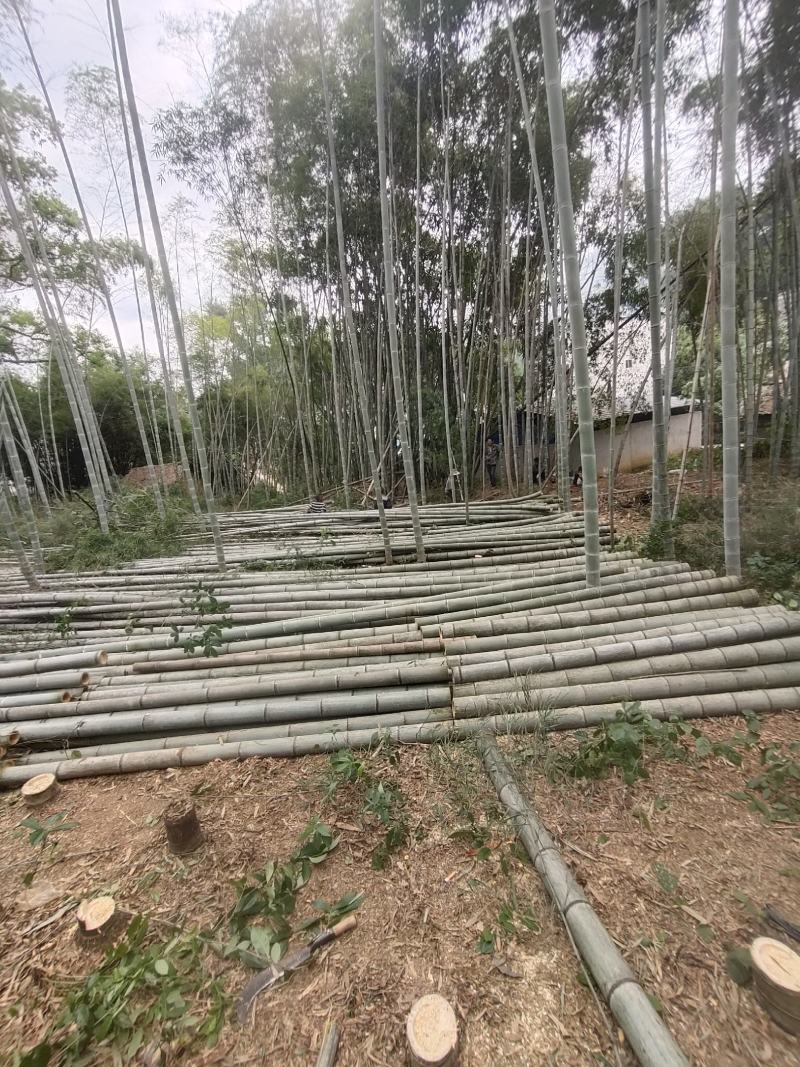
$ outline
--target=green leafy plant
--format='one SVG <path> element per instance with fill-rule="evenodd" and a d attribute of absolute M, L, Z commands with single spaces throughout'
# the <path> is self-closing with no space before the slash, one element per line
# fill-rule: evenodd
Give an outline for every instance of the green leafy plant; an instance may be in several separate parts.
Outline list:
<path fill-rule="evenodd" d="M 661 890 L 668 896 L 673 898 L 676 902 L 680 900 L 680 885 L 678 877 L 667 867 L 657 862 L 653 869 L 656 880 Z"/>
<path fill-rule="evenodd" d="M 75 607 L 67 607 L 64 611 L 57 616 L 54 621 L 56 633 L 65 640 L 74 635 L 75 631 L 73 622 Z"/>
<path fill-rule="evenodd" d="M 527 933 L 539 931 L 541 927 L 535 915 L 529 907 L 521 908 L 515 896 L 504 902 L 498 914 L 498 924 L 500 928 L 506 935 L 518 938 Z"/>
<path fill-rule="evenodd" d="M 365 808 L 366 812 L 378 819 L 385 829 L 384 837 L 377 850 L 373 854 L 372 863 L 373 869 L 384 869 L 391 853 L 402 846 L 407 841 L 408 831 L 404 809 L 404 799 L 399 790 L 382 782 L 373 782 L 367 790 Z"/>
<path fill-rule="evenodd" d="M 489 955 L 494 953 L 496 944 L 495 932 L 489 927 L 484 927 L 480 934 L 476 947 L 479 954 Z"/>
<path fill-rule="evenodd" d="M 748 802 L 751 809 L 760 813 L 769 821 L 800 822 L 800 741 L 793 741 L 785 749 L 782 745 L 773 743 L 762 747 L 760 753 L 760 771 L 747 781 L 745 790 L 732 793 L 735 798 Z"/>
<path fill-rule="evenodd" d="M 329 773 L 323 782 L 323 791 L 329 800 L 343 784 L 357 785 L 364 790 L 364 813 L 379 822 L 384 829 L 383 839 L 373 854 L 372 865 L 374 869 L 384 869 L 392 852 L 401 847 L 408 839 L 408 829 L 405 814 L 405 799 L 397 787 L 378 778 L 371 771 L 367 762 L 360 759 L 350 750 L 341 750 L 332 754 L 329 760 Z M 392 763 L 397 759 L 396 749 L 382 740 L 370 751 L 370 760 L 374 761 L 380 756 Z"/>
<path fill-rule="evenodd" d="M 747 716 L 747 733 L 737 732 L 728 740 L 711 740 L 689 721 L 675 719 L 663 721 L 654 718 L 642 709 L 639 703 L 624 705 L 612 721 L 601 724 L 588 734 L 584 731 L 575 732 L 578 743 L 576 750 L 560 753 L 553 763 L 553 772 L 581 779 L 602 779 L 617 771 L 628 786 L 650 776 L 645 763 L 648 758 L 662 758 L 685 761 L 693 754 L 700 758 L 719 757 L 738 767 L 742 762 L 741 749 L 750 746 L 758 736 L 758 720 L 753 716 Z"/>
<path fill-rule="evenodd" d="M 342 749 L 331 754 L 329 758 L 329 773 L 323 784 L 323 791 L 327 799 L 332 798 L 340 787 L 345 784 L 356 784 L 367 776 L 367 767 L 365 762 L 357 757 L 351 749 Z"/>
<path fill-rule="evenodd" d="M 292 932 L 290 917 L 294 914 L 298 892 L 309 881 L 313 867 L 324 861 L 339 842 L 327 826 L 314 817 L 303 831 L 299 846 L 286 863 L 270 862 L 249 877 L 235 881 L 237 900 L 228 915 L 229 939 L 220 947 L 224 957 L 235 957 L 247 965 L 258 968 L 281 959 Z"/>
<path fill-rule="evenodd" d="M 322 899 L 315 900 L 312 906 L 319 914 L 307 919 L 299 925 L 299 929 L 304 930 L 312 929 L 320 925 L 333 926 L 345 916 L 359 908 L 364 898 L 363 892 L 351 892 L 344 895 L 332 904 Z"/>
<path fill-rule="evenodd" d="M 80 1065 L 95 1061 L 97 1049 L 106 1049 L 114 1062 L 131 1062 L 149 1039 L 168 1044 L 176 1055 L 201 1040 L 210 1046 L 215 1044 L 225 1019 L 229 1002 L 221 979 L 209 976 L 205 964 L 206 943 L 198 933 L 180 933 L 165 943 L 150 940 L 147 920 L 139 915 L 131 921 L 124 939 L 108 949 L 100 966 L 71 990 L 44 1040 L 18 1060 L 19 1067 L 44 1067 L 51 1062 Z"/>
<path fill-rule="evenodd" d="M 199 647 L 206 658 L 215 656 L 219 647 L 223 642 L 223 631 L 233 625 L 233 620 L 223 613 L 231 606 L 216 599 L 213 588 L 206 588 L 201 582 L 193 588 L 191 597 L 181 597 L 180 602 L 185 612 L 195 617 L 195 626 L 200 628 L 186 636 L 182 636 L 179 627 L 175 625 L 171 627 L 173 644 L 182 647 L 186 655 L 192 655 Z M 209 622 L 205 621 L 211 616 L 222 616 Z"/>
<path fill-rule="evenodd" d="M 77 828 L 79 823 L 68 820 L 65 811 L 48 816 L 42 823 L 30 815 L 17 825 L 30 831 L 28 838 L 30 845 L 45 847 L 51 835 Z"/>

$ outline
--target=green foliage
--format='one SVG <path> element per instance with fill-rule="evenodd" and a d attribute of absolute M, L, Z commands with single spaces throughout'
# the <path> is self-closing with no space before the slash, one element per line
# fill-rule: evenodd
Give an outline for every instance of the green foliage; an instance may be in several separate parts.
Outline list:
<path fill-rule="evenodd" d="M 323 784 L 323 791 L 327 799 L 332 798 L 341 785 L 358 783 L 367 773 L 367 767 L 364 761 L 358 758 L 352 749 L 342 749 L 331 754 L 329 761 L 330 772 Z"/>
<path fill-rule="evenodd" d="M 500 928 L 507 936 L 519 938 L 528 932 L 539 932 L 541 926 L 530 907 L 520 908 L 514 893 L 511 899 L 505 901 L 499 911 L 497 920 Z"/>
<path fill-rule="evenodd" d="M 678 877 L 667 867 L 657 862 L 653 869 L 656 880 L 660 888 L 666 895 L 678 899 L 680 886 Z"/>
<path fill-rule="evenodd" d="M 377 818 L 385 829 L 384 837 L 377 850 L 373 854 L 372 867 L 379 870 L 385 867 L 392 852 L 401 847 L 407 841 L 408 831 L 404 808 L 405 799 L 398 789 L 382 782 L 373 782 L 367 790 L 365 808 L 367 813 Z"/>
<path fill-rule="evenodd" d="M 223 615 L 230 605 L 217 600 L 212 587 L 206 588 L 201 581 L 193 588 L 190 597 L 180 597 L 182 612 L 194 616 L 194 624 L 198 629 L 186 636 L 181 635 L 180 629 L 176 624 L 171 627 L 173 644 L 182 648 L 187 655 L 192 655 L 199 647 L 205 657 L 214 657 L 223 641 L 223 630 L 233 625 L 233 619 Z M 205 620 L 212 616 L 222 616 L 209 621 Z"/>
<path fill-rule="evenodd" d="M 29 830 L 28 840 L 31 845 L 45 847 L 51 835 L 76 828 L 80 825 L 68 819 L 65 811 L 48 816 L 42 823 L 32 816 L 28 816 L 19 823 L 19 827 Z"/>
<path fill-rule="evenodd" d="M 663 758 L 677 760 L 687 760 L 693 751 L 698 758 L 718 757 L 738 766 L 743 762 L 740 749 L 749 745 L 758 734 L 758 722 L 754 716 L 748 716 L 748 734 L 735 733 L 729 741 L 712 741 L 689 721 L 675 719 L 666 721 L 655 719 L 642 709 L 638 703 L 623 705 L 611 721 L 602 723 L 591 732 L 576 731 L 577 748 L 568 752 L 560 752 L 553 762 L 553 772 L 580 779 L 599 780 L 617 771 L 628 786 L 649 776 L 645 760 Z"/>
<path fill-rule="evenodd" d="M 94 1061 L 96 1049 L 105 1049 L 115 1062 L 130 1062 L 151 1037 L 168 1044 L 176 1055 L 202 1040 L 210 1047 L 215 1044 L 226 1017 L 228 1001 L 222 981 L 208 976 L 205 967 L 205 943 L 197 933 L 180 933 L 165 943 L 150 940 L 147 920 L 139 915 L 130 922 L 125 939 L 108 949 L 100 966 L 71 991 L 44 1041 L 18 1059 L 19 1067 L 50 1063 L 55 1056 L 58 1063 L 80 1065 Z"/>
<path fill-rule="evenodd" d="M 162 520 L 158 514 L 154 499 L 149 492 L 125 489 L 119 492 L 110 503 L 110 533 L 106 536 L 97 527 L 90 505 L 83 501 L 60 504 L 54 511 L 53 518 L 40 524 L 48 571 L 69 570 L 90 570 L 117 566 L 138 559 L 162 555 L 173 555 L 180 550 L 180 531 L 188 516 L 186 502 L 177 494 L 169 494 L 165 502 L 166 517 Z"/>
<path fill-rule="evenodd" d="M 373 869 L 384 869 L 392 852 L 401 847 L 407 840 L 408 830 L 405 812 L 405 799 L 399 788 L 375 776 L 367 763 L 359 758 L 350 750 L 343 749 L 331 754 L 329 760 L 330 772 L 323 782 L 323 791 L 328 799 L 332 798 L 342 785 L 355 785 L 364 792 L 364 814 L 378 821 L 384 831 L 382 841 L 371 857 Z M 382 753 L 392 763 L 396 758 L 393 749 L 380 745 L 369 754 L 372 762 Z"/>
<path fill-rule="evenodd" d="M 285 863 L 270 862 L 251 876 L 236 881 L 237 899 L 227 917 L 230 937 L 220 948 L 224 956 L 237 958 L 248 966 L 259 968 L 280 960 L 293 931 L 290 919 L 294 912 L 298 893 L 309 881 L 313 867 L 326 859 L 339 843 L 328 827 L 315 818 L 304 829 L 297 849 Z M 331 908 L 353 910 L 360 902 L 360 897 L 352 899 L 348 908 L 344 898 Z M 319 920 L 315 917 L 310 923 L 302 924 L 301 929 L 313 925 Z"/>
<path fill-rule="evenodd" d="M 481 932 L 476 946 L 478 953 L 487 955 L 494 954 L 496 941 L 494 931 L 489 927 L 484 927 Z"/>
<path fill-rule="evenodd" d="M 747 781 L 745 790 L 732 794 L 737 799 L 747 801 L 751 809 L 760 813 L 769 821 L 800 822 L 800 741 L 793 741 L 785 747 L 775 743 L 763 746 L 760 751 L 760 771 Z"/>
<path fill-rule="evenodd" d="M 55 628 L 56 632 L 60 638 L 66 639 L 74 634 L 73 618 L 75 607 L 68 607 L 60 614 L 55 618 Z"/>

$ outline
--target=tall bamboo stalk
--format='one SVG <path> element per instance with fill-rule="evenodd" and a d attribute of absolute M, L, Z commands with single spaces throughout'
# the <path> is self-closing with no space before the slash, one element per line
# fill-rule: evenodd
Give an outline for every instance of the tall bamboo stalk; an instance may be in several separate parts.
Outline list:
<path fill-rule="evenodd" d="M 193 385 L 181 318 L 179 313 L 151 179 L 130 69 L 119 0 L 109 0 L 113 14 L 117 46 L 117 59 L 126 95 L 131 126 L 137 151 L 139 165 L 162 274 L 162 281 L 169 309 L 184 380 L 187 402 L 193 433 L 193 440 L 199 464 L 208 517 L 219 567 L 225 569 L 225 556 L 211 486 L 206 449 L 196 404 Z"/>
<path fill-rule="evenodd" d="M 97 452 L 90 439 L 89 424 L 94 422 L 94 414 L 88 402 L 88 395 L 79 391 L 77 381 L 80 377 L 80 370 L 73 365 L 75 357 L 71 339 L 59 300 L 54 308 L 39 272 L 36 259 L 27 236 L 4 169 L 0 166 L 0 185 L 12 225 L 18 241 L 51 341 L 86 466 L 101 532 L 108 534 L 109 528 L 104 485 L 97 466 Z M 5 134 L 10 159 L 18 181 L 22 178 L 8 133 L 5 121 L 0 110 L 0 126 Z M 36 225 L 34 213 L 28 209 L 28 215 L 40 244 L 40 257 L 48 268 L 47 250 Z M 26 207 L 30 208 L 29 197 L 22 186 Z"/>
<path fill-rule="evenodd" d="M 752 469 L 756 413 L 755 408 L 755 269 L 756 265 L 755 236 L 755 221 L 753 192 L 752 133 L 750 118 L 748 112 L 746 145 L 747 155 L 747 243 L 746 290 L 745 355 L 745 439 L 744 480 L 749 491 L 752 486 Z"/>
<path fill-rule="evenodd" d="M 7 498 L 6 489 L 2 478 L 0 478 L 0 527 L 9 541 L 13 552 L 16 557 L 22 573 L 30 589 L 37 590 L 41 587 L 39 582 L 30 564 L 19 536 L 12 511 Z"/>
<path fill-rule="evenodd" d="M 418 562 L 425 562 L 425 551 L 417 501 L 416 480 L 401 379 L 397 332 L 393 253 L 387 189 L 386 158 L 386 134 L 384 114 L 384 50 L 381 0 L 373 0 L 375 43 L 376 116 L 378 135 L 378 162 L 383 243 L 385 296 L 390 358 L 395 404 L 408 501 L 415 541 Z"/>
<path fill-rule="evenodd" d="M 2 395 L 3 389 L 0 393 L 0 442 L 4 448 L 8 459 L 20 511 L 28 528 L 32 553 L 36 569 L 42 572 L 45 568 L 41 545 L 36 524 L 36 520 L 15 440 L 8 419 L 6 403 Z"/>
<path fill-rule="evenodd" d="M 723 89 L 721 159 L 720 257 L 720 314 L 722 382 L 723 444 L 723 505 L 724 541 L 726 573 L 738 576 L 741 572 L 739 505 L 739 414 L 737 392 L 736 315 L 736 141 L 738 110 L 738 0 L 725 0 L 723 31 Z"/>
<path fill-rule="evenodd" d="M 417 44 L 416 136 L 415 207 L 415 249 L 414 253 L 415 289 L 415 357 L 417 412 L 417 441 L 420 496 L 422 504 L 426 505 L 426 483 L 424 453 L 424 431 L 421 344 L 420 246 L 421 220 L 421 95 L 422 69 L 422 10 L 423 0 L 419 0 Z"/>
<path fill-rule="evenodd" d="M 320 67 L 326 116 L 330 168 L 334 202 L 340 282 L 346 334 L 350 351 L 351 367 L 355 378 L 358 401 L 357 407 L 360 412 L 371 477 L 375 488 L 376 502 L 384 549 L 385 561 L 390 564 L 393 558 L 389 529 L 384 507 L 380 481 L 380 467 L 375 448 L 372 423 L 363 367 L 353 315 L 343 222 L 340 187 L 330 95 L 328 84 L 320 7 L 319 0 L 315 0 L 315 11 L 320 57 Z"/>
<path fill-rule="evenodd" d="M 36 491 L 45 514 L 49 518 L 51 514 L 50 502 L 30 436 L 20 409 L 13 386 L 0 377 L 0 395 L 6 399 L 16 432 L 24 450 Z M 44 444 L 46 459 L 49 458 L 47 454 L 46 439 L 43 432 L 42 440 Z M 37 390 L 38 399 L 41 404 L 41 391 Z"/>
<path fill-rule="evenodd" d="M 639 1 L 641 71 L 642 124 L 647 232 L 647 257 L 652 376 L 653 443 L 653 491 L 652 524 L 662 530 L 666 555 L 673 554 L 667 476 L 667 446 L 664 410 L 664 382 L 661 356 L 660 239 L 660 199 L 659 176 L 656 172 L 654 158 L 654 143 L 651 114 L 652 104 L 650 57 L 650 0 Z M 658 159 L 662 155 L 658 146 Z"/>
<path fill-rule="evenodd" d="M 565 512 L 571 512 L 572 508 L 570 489 L 565 367 L 561 343 L 561 334 L 558 328 L 558 305 L 557 284 L 552 255 L 546 207 L 538 164 L 534 126 L 531 116 L 514 30 L 507 3 L 503 2 L 509 42 L 517 80 L 529 148 L 532 176 L 535 188 L 545 261 L 545 266 L 553 320 L 557 471 L 559 500 Z"/>
<path fill-rule="evenodd" d="M 600 543 L 596 461 L 591 389 L 572 199 L 563 95 L 561 86 L 560 67 L 554 0 L 541 0 L 539 12 L 545 79 L 552 147 L 554 175 L 559 215 L 559 235 L 563 254 L 572 343 L 574 373 L 577 401 L 583 481 L 583 498 L 587 586 L 598 586 L 600 581 L 599 564 Z"/>

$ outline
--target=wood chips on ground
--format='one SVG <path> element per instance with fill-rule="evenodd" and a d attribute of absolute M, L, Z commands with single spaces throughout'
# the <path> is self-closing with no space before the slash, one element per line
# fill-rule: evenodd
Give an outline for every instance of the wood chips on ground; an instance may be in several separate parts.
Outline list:
<path fill-rule="evenodd" d="M 471 745 L 409 746 L 369 757 L 370 775 L 402 792 L 409 839 L 379 871 L 371 863 L 384 834 L 377 819 L 365 812 L 362 784 L 343 785 L 327 800 L 321 786 L 330 769 L 327 757 L 220 763 L 194 769 L 63 783 L 58 798 L 34 814 L 40 821 L 59 811 L 78 824 L 40 852 L 17 825 L 27 814 L 16 793 L 0 795 L 0 1062 L 40 1041 L 68 991 L 102 961 L 102 950 L 75 943 L 73 904 L 89 893 L 112 892 L 120 908 L 150 917 L 150 936 L 169 938 L 172 927 L 208 929 L 225 917 L 236 897 L 234 880 L 291 854 L 308 820 L 317 815 L 339 835 L 338 847 L 315 871 L 297 899 L 297 921 L 313 914 L 313 901 L 363 891 L 357 929 L 321 952 L 308 966 L 257 1000 L 252 1029 L 239 1029 L 232 1010 L 215 1048 L 166 1049 L 167 1063 L 313 1065 L 329 1019 L 341 1026 L 339 1067 L 403 1064 L 405 1016 L 416 997 L 437 990 L 454 1004 L 462 1033 L 462 1066 L 631 1064 L 634 1060 L 584 980 L 567 936 L 532 868 L 520 853 Z M 503 747 L 518 750 L 514 763 L 593 904 L 648 991 L 661 1001 L 667 1023 L 694 1063 L 716 1067 L 761 1063 L 784 1067 L 797 1063 L 798 1042 L 779 1030 L 725 972 L 725 949 L 767 931 L 755 910 L 768 901 L 800 920 L 800 845 L 796 828 L 770 826 L 727 793 L 741 787 L 749 772 L 715 761 L 654 764 L 651 779 L 628 789 L 615 778 L 595 784 L 551 784 L 533 761 L 520 758 L 526 739 L 504 740 Z M 160 816 L 169 802 L 192 795 L 208 840 L 198 853 L 180 860 L 167 852 Z M 232 1002 L 253 971 L 207 953 L 208 974 L 221 975 Z M 652 873 L 658 863 L 677 874 L 683 906 L 665 897 Z M 796 715 L 770 719 L 764 734 L 785 738 L 799 735 Z M 91 1063 L 113 1063 L 108 1047 L 97 1048 Z M 481 933 L 494 935 L 494 951 L 479 952 Z M 735 727 L 724 721 L 706 727 L 722 737 Z M 22 879 L 41 856 L 35 878 L 27 889 Z M 534 916 L 539 929 L 525 930 L 522 915 Z M 500 918 L 510 918 L 520 933 L 506 933 Z"/>

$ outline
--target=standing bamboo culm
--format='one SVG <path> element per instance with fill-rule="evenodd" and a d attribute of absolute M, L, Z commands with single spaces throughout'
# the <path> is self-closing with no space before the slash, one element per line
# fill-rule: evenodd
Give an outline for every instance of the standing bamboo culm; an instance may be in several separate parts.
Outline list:
<path fill-rule="evenodd" d="M 585 328 L 570 179 L 570 174 L 554 0 L 541 0 L 539 14 L 555 182 L 559 216 L 561 247 L 564 259 L 566 288 L 573 350 L 573 367 L 577 401 L 582 469 L 586 564 L 586 581 L 588 586 L 599 586 L 599 549 L 600 545 L 596 462 L 592 405 Z"/>
<path fill-rule="evenodd" d="M 62 154 L 88 242 L 97 279 L 109 317 L 141 442 L 150 484 L 159 516 L 163 519 L 165 515 L 164 503 L 154 466 L 149 442 L 130 366 L 101 258 L 68 150 L 60 129 L 50 95 L 20 10 L 18 0 L 11 0 L 46 107 L 52 133 Z"/>
<path fill-rule="evenodd" d="M 371 477 L 375 488 L 376 503 L 384 548 L 385 563 L 391 564 L 393 560 L 391 541 L 380 486 L 380 466 L 375 448 L 369 404 L 361 355 L 353 315 L 342 212 L 341 197 L 331 103 L 327 77 L 321 15 L 319 0 L 315 0 L 315 10 L 320 58 L 320 66 L 327 127 L 331 183 L 333 191 L 341 292 L 346 334 L 350 352 L 351 366 L 355 380 Z"/>
<path fill-rule="evenodd" d="M 193 434 L 193 440 L 200 470 L 208 517 L 219 567 L 225 569 L 225 556 L 213 497 L 204 438 L 195 400 L 194 390 L 181 319 L 173 285 L 150 174 L 128 59 L 119 0 L 109 0 L 113 12 L 119 68 L 126 95 L 131 126 L 140 166 L 140 170 L 162 273 L 162 281 L 172 321 L 176 344 L 183 373 L 184 385 Z"/>
<path fill-rule="evenodd" d="M 418 563 L 425 561 L 425 551 L 417 501 L 416 484 L 401 377 L 396 318 L 396 306 L 391 228 L 387 190 L 386 157 L 384 106 L 385 101 L 383 23 L 381 7 L 381 0 L 373 0 L 375 42 L 376 115 L 378 138 L 378 162 L 383 243 L 385 297 L 391 370 L 399 436 L 409 507 L 414 535 Z"/>
<path fill-rule="evenodd" d="M 726 574 L 741 575 L 740 531 L 738 490 L 739 480 L 739 415 L 737 391 L 736 302 L 736 143 L 738 108 L 738 0 L 725 0 L 723 39 L 723 89 L 721 163 L 720 253 L 720 310 L 722 389 L 723 455 L 723 505 L 724 545 Z"/>
<path fill-rule="evenodd" d="M 19 565 L 21 571 L 30 589 L 38 590 L 40 585 L 27 557 L 25 550 L 18 533 L 13 514 L 7 497 L 4 480 L 0 477 L 0 528 L 9 542 Z"/>
<path fill-rule="evenodd" d="M 644 156 L 645 200 L 647 227 L 647 254 L 652 376 L 653 446 L 653 491 L 652 524 L 662 532 L 665 555 L 673 555 L 667 476 L 667 450 L 663 369 L 661 356 L 660 243 L 660 199 L 659 178 L 654 161 L 654 146 L 651 113 L 650 24 L 650 0 L 640 0 L 639 8 L 641 63 L 642 130 Z"/>

